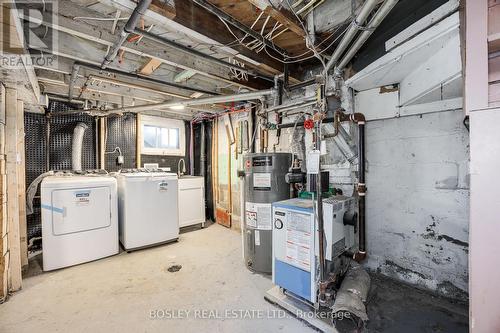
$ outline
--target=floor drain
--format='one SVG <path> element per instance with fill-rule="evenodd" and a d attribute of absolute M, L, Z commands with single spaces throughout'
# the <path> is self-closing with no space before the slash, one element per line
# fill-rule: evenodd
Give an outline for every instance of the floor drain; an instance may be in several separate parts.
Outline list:
<path fill-rule="evenodd" d="M 181 265 L 172 265 L 174 266 L 170 266 L 167 270 L 170 272 L 175 272 L 179 271 L 182 267 Z"/>

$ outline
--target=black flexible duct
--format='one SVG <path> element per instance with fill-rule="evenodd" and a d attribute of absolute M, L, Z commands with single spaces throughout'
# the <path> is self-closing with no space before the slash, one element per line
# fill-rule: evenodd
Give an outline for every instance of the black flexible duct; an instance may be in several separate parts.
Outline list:
<path fill-rule="evenodd" d="M 365 124 L 360 122 L 358 125 L 358 159 L 359 163 L 358 170 L 359 174 L 358 193 L 359 197 L 358 201 L 359 207 L 359 249 L 360 253 L 366 255 L 365 218 L 365 196 L 366 192 L 365 177 Z"/>

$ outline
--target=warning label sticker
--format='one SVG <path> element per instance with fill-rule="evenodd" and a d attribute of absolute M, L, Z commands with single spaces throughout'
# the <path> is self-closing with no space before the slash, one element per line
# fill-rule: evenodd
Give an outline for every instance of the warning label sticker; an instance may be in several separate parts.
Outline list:
<path fill-rule="evenodd" d="M 246 202 L 245 209 L 246 223 L 247 227 L 255 228 L 262 230 L 272 230 L 271 213 L 271 204 L 262 204 L 258 203 Z"/>
<path fill-rule="evenodd" d="M 271 188 L 271 173 L 254 173 L 253 176 L 253 185 L 254 189 L 261 190 L 270 190 Z"/>
<path fill-rule="evenodd" d="M 311 223 L 310 215 L 298 213 L 291 213 L 288 218 L 288 221 L 286 233 L 286 257 L 289 263 L 304 270 L 310 271 L 311 263 L 311 246 L 312 244 Z"/>

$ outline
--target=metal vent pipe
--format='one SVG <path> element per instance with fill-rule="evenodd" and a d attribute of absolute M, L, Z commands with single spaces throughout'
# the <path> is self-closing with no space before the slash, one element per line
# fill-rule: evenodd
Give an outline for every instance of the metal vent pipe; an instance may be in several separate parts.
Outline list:
<path fill-rule="evenodd" d="M 378 27 L 383 20 L 394 7 L 398 2 L 400 0 L 386 0 L 382 6 L 378 10 L 369 23 L 366 30 L 361 33 L 353 44 L 343 58 L 336 67 L 337 70 L 342 70 L 349 62 L 372 34 L 374 30 Z"/>

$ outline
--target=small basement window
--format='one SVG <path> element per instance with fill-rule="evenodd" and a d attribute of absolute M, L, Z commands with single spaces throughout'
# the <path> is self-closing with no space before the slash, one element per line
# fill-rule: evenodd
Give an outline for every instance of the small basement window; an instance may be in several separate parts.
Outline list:
<path fill-rule="evenodd" d="M 185 156 L 185 129 L 183 121 L 160 117 L 148 116 L 141 116 L 141 130 L 142 154 L 153 155 L 166 155 Z"/>

